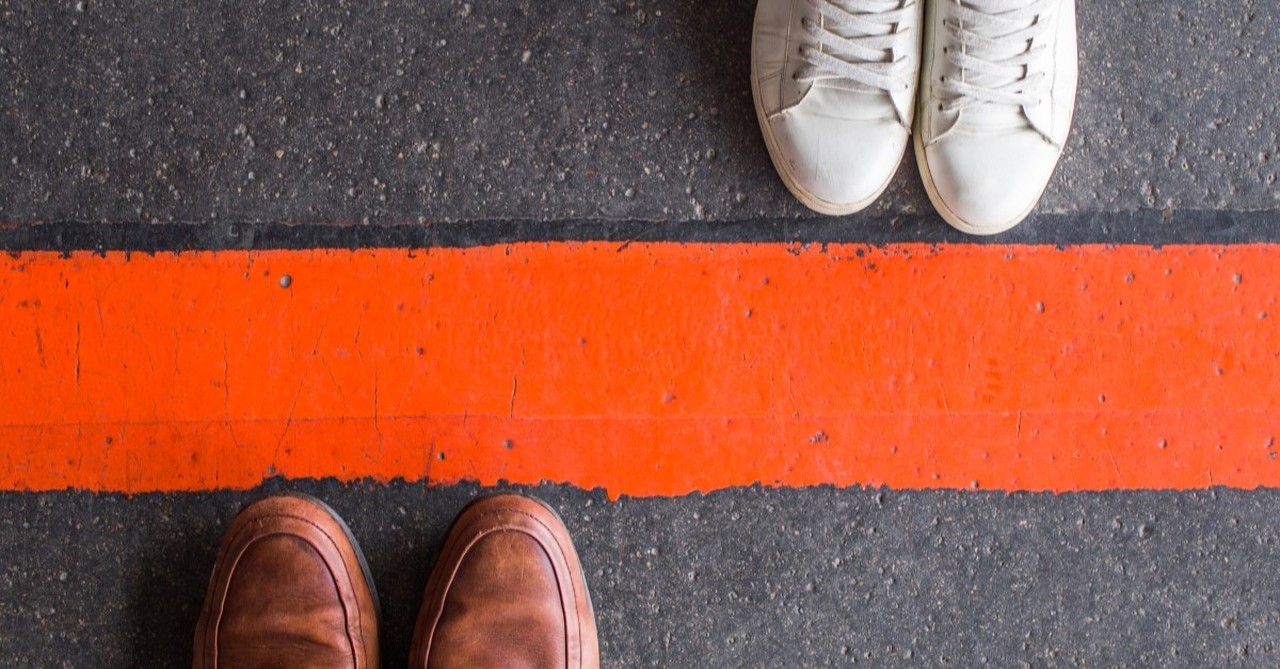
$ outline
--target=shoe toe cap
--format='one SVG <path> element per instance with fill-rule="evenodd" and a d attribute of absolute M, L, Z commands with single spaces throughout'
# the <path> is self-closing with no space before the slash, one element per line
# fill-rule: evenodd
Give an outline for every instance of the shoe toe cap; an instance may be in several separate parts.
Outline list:
<path fill-rule="evenodd" d="M 1054 171 L 1059 156 L 1059 150 L 1036 133 L 1028 131 L 1006 135 L 986 136 L 957 134 L 943 138 L 925 149 L 925 163 L 939 210 L 952 226 L 972 234 L 994 234 L 1008 230 L 1023 220 L 1036 205 Z"/>
<path fill-rule="evenodd" d="M 792 109 L 769 123 L 775 144 L 774 159 L 788 186 L 808 206 L 823 213 L 834 214 L 851 213 L 868 205 L 882 192 L 897 169 L 908 141 L 908 133 L 895 121 L 841 119 Z"/>

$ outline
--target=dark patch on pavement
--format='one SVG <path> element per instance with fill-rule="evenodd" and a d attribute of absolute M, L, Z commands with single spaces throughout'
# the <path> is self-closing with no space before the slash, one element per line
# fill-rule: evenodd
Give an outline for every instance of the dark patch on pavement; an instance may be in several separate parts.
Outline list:
<path fill-rule="evenodd" d="M 177 252 L 195 250 L 239 250 L 397 248 L 413 249 L 478 247 L 531 242 L 645 242 L 833 244 L 947 243 L 1068 245 L 1093 243 L 1138 245 L 1280 243 L 1280 212 L 1184 211 L 1167 221 L 1156 211 L 1105 214 L 1041 214 L 1005 234 L 984 238 L 969 237 L 931 217 L 919 216 L 848 225 L 821 218 L 721 222 L 705 221 L 658 223 L 638 221 L 494 221 L 458 224 L 383 226 L 264 223 L 143 223 L 98 225 L 70 222 L 0 227 L 0 248 L 9 251 L 88 251 Z"/>

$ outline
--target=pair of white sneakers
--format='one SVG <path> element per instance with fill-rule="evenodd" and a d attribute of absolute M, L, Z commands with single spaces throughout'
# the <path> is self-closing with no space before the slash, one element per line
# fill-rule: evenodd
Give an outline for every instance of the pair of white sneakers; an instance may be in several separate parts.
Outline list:
<path fill-rule="evenodd" d="M 771 157 L 786 186 L 808 207 L 823 214 L 846 215 L 868 206 L 886 189 L 899 165 L 913 130 L 916 156 L 928 195 L 943 219 L 961 231 L 984 236 L 1013 228 L 1035 208 L 1055 169 L 1070 128 L 1078 79 L 1075 0 L 758 0 L 753 36 L 752 81 L 756 110 Z"/>

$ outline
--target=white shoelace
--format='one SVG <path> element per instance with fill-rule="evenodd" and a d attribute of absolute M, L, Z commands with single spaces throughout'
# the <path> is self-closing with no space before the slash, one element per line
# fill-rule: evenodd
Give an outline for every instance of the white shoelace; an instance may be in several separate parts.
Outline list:
<path fill-rule="evenodd" d="M 951 15 L 943 21 L 951 39 L 944 51 L 948 59 L 960 72 L 960 76 L 946 76 L 942 82 L 942 94 L 949 100 L 943 106 L 946 111 L 957 111 L 979 104 L 1020 107 L 1041 104 L 1046 94 L 1047 74 L 1035 67 L 1037 61 L 1048 56 L 1049 46 L 1038 40 L 1052 29 L 1051 22 L 1043 20 L 1042 15 L 1054 7 L 1056 0 L 943 0 L 951 4 Z"/>
<path fill-rule="evenodd" d="M 914 73 L 909 60 L 897 47 L 913 28 L 910 20 L 915 17 L 917 0 L 806 0 L 818 12 L 819 20 L 803 18 L 803 26 L 820 46 L 803 46 L 800 52 L 806 63 L 795 75 L 797 80 L 811 82 L 815 85 L 863 93 L 900 92 L 910 90 Z"/>

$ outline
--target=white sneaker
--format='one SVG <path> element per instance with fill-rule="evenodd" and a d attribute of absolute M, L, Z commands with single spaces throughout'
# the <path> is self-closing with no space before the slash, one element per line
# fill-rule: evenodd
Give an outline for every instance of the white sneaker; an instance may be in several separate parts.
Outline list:
<path fill-rule="evenodd" d="M 886 188 L 904 155 L 912 123 L 921 41 L 921 0 L 759 0 L 754 23 L 752 54 L 752 85 L 757 114 L 773 163 L 788 188 L 806 206 L 821 213 L 837 215 L 856 212 L 873 202 Z"/>
<path fill-rule="evenodd" d="M 1037 204 L 1058 162 L 1071 125 L 1078 77 L 1075 0 L 931 0 L 925 19 L 925 39 L 915 151 L 927 192 L 937 210 L 948 223 L 966 233 L 985 235 L 1006 231 L 1024 219 Z"/>

